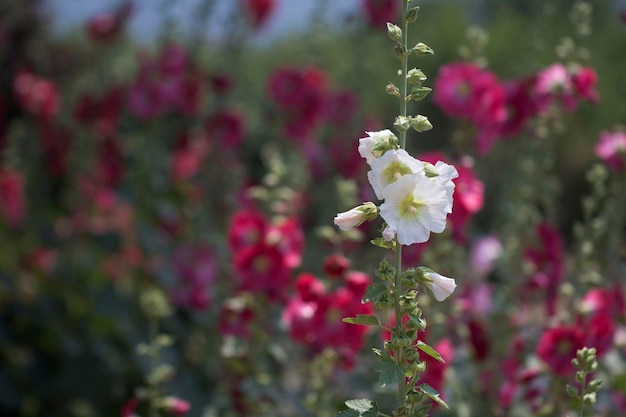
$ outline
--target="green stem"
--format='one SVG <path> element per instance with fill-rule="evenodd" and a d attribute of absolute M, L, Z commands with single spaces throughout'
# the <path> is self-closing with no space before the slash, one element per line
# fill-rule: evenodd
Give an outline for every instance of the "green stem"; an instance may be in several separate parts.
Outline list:
<path fill-rule="evenodd" d="M 400 335 L 398 329 L 402 328 L 402 318 L 400 308 L 400 297 L 402 293 L 402 284 L 401 280 L 402 268 L 402 245 L 400 245 L 396 235 L 396 257 L 395 262 L 396 272 L 394 286 L 394 295 L 395 319 L 396 336 Z M 405 390 L 406 390 L 404 378 L 399 378 L 398 381 L 397 391 L 399 403 L 403 404 L 405 397 Z M 400 366 L 404 365 L 404 347 L 397 347 L 395 353 L 396 363 Z"/>
<path fill-rule="evenodd" d="M 158 333 L 158 320 L 152 317 L 149 321 L 149 329 L 150 351 L 150 365 L 149 369 L 152 374 L 155 370 L 157 365 L 158 357 L 158 352 L 155 345 L 156 345 L 155 341 Z M 149 407 L 149 417 L 158 417 L 157 410 L 157 397 L 156 387 L 150 382 Z"/>
<path fill-rule="evenodd" d="M 396 324 L 396 329 L 402 328 L 402 317 L 400 309 L 400 297 L 403 291 L 401 282 L 402 268 L 402 246 L 398 241 L 397 234 L 395 240 L 396 253 L 395 266 L 396 267 L 394 300 Z M 406 53 L 402 60 L 400 96 L 401 105 L 400 108 L 400 114 L 403 118 L 407 116 L 407 102 L 406 100 L 408 84 L 406 75 L 408 71 L 408 61 Z M 403 5 L 402 10 L 402 30 L 404 51 L 408 50 L 408 23 L 406 20 L 406 15 L 408 8 L 408 0 L 402 0 Z M 398 400 L 401 405 L 405 403 L 406 386 L 404 379 L 399 377 L 397 389 Z M 404 366 L 404 352 L 402 347 L 396 348 L 396 361 L 399 366 Z M 405 150 L 406 144 L 406 130 L 400 131 L 400 147 Z M 395 331 L 399 335 L 399 331 Z"/>
<path fill-rule="evenodd" d="M 408 71 L 408 59 L 406 53 L 402 61 L 402 73 L 401 75 L 402 79 L 400 91 L 401 107 L 401 116 L 406 117 L 407 115 L 407 103 L 406 99 L 408 87 L 408 83 L 406 75 Z M 402 30 L 403 38 L 403 44 L 405 51 L 408 51 L 408 23 L 405 17 L 408 10 L 408 0 L 402 0 L 403 4 Z M 400 147 L 405 150 L 406 147 L 406 131 L 400 131 Z"/>

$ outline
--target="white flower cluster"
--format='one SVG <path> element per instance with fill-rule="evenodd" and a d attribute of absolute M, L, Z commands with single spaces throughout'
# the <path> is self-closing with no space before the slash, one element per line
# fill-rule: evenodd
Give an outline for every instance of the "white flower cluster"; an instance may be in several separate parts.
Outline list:
<path fill-rule="evenodd" d="M 374 218 L 379 214 L 387 225 L 383 232 L 383 238 L 388 241 L 397 237 L 398 244 L 405 245 L 427 242 L 431 232 L 440 233 L 445 230 L 447 214 L 452 213 L 452 199 L 455 186 L 452 180 L 459 176 L 456 168 L 441 161 L 434 165 L 412 157 L 403 149 L 398 149 L 396 136 L 388 129 L 376 132 L 366 132 L 368 136 L 359 140 L 358 151 L 372 168 L 368 173 L 368 179 L 377 197 L 383 201 L 378 210 L 372 210 L 373 203 L 368 203 L 343 213 L 339 213 L 335 218 L 335 224 L 343 230 L 347 230 L 357 225 Z M 433 272 L 427 286 L 433 290 L 438 300 L 443 299 L 455 289 L 454 280 L 439 275 Z"/>
<path fill-rule="evenodd" d="M 452 212 L 452 197 L 455 185 L 451 180 L 458 176 L 457 170 L 452 166 L 440 161 L 433 165 L 410 156 L 405 150 L 393 148 L 392 144 L 398 142 L 395 136 L 389 129 L 376 132 L 366 132 L 368 136 L 359 140 L 359 152 L 372 168 L 368 173 L 368 179 L 377 197 L 384 201 L 380 207 L 380 214 L 387 225 L 382 236 L 387 240 L 393 239 L 397 233 L 398 243 L 405 245 L 426 242 L 429 238 L 430 232 L 441 233 L 445 229 L 447 214 Z M 347 213 L 355 214 L 354 209 L 349 212 L 338 214 L 334 222 L 345 231 Z"/>

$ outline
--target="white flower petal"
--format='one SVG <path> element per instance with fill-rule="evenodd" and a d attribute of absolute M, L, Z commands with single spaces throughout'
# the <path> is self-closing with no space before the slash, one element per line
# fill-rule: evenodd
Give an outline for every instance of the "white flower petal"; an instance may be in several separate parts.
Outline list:
<path fill-rule="evenodd" d="M 456 287 L 456 284 L 454 279 L 443 276 L 434 272 L 429 272 L 425 273 L 425 276 L 433 281 L 426 284 L 426 286 L 432 291 L 434 296 L 437 301 L 444 301 L 447 297 L 453 293 Z"/>

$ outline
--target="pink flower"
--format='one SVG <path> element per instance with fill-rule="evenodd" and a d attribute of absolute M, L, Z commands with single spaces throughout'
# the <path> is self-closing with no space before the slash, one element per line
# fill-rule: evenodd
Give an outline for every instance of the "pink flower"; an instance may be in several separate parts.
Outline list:
<path fill-rule="evenodd" d="M 188 401 L 181 399 L 177 397 L 167 397 L 165 403 L 164 407 L 167 412 L 175 416 L 182 416 L 186 414 L 191 409 L 191 405 Z"/>
<path fill-rule="evenodd" d="M 536 350 L 537 355 L 549 368 L 555 374 L 561 376 L 567 376 L 572 375 L 575 369 L 571 362 L 576 356 L 577 350 L 585 346 L 585 333 L 578 327 L 559 326 L 548 329 L 544 331 L 539 340 Z"/>
<path fill-rule="evenodd" d="M 236 273 L 236 278 L 240 285 L 241 290 L 266 294 L 271 300 L 282 300 L 286 294 L 291 280 L 291 270 L 286 264 L 284 255 L 277 246 L 273 246 L 263 243 L 262 244 L 246 248 L 235 254 L 233 261 Z"/>
<path fill-rule="evenodd" d="M 134 413 L 136 409 L 139 405 L 139 400 L 137 397 L 133 396 L 127 401 L 123 404 L 121 411 L 121 417 L 134 417 L 135 415 Z"/>
<path fill-rule="evenodd" d="M 386 23 L 396 21 L 400 12 L 398 2 L 394 0 L 362 0 L 361 5 L 367 21 L 371 27 L 382 30 L 386 30 Z"/>
<path fill-rule="evenodd" d="M 24 195 L 24 179 L 21 172 L 7 168 L 0 169 L 0 215 L 5 224 L 14 228 L 21 226 L 25 215 L 25 209 L 26 203 Z"/>
<path fill-rule="evenodd" d="M 434 86 L 434 104 L 441 108 L 443 112 L 452 117 L 457 117 L 471 122 L 477 130 L 478 134 L 476 145 L 479 154 L 486 154 L 491 148 L 499 135 L 499 127 L 505 122 L 507 115 L 504 87 L 493 73 L 482 69 L 474 64 L 465 62 L 458 62 L 441 67 Z"/>
<path fill-rule="evenodd" d="M 241 5 L 250 21 L 252 26 L 257 29 L 264 25 L 274 10 L 276 5 L 274 0 L 240 0 Z"/>
<path fill-rule="evenodd" d="M 626 133 L 619 131 L 602 131 L 599 140 L 595 147 L 595 155 L 602 159 L 609 168 L 616 171 L 621 171 L 625 169 L 626 149 Z"/>
<path fill-rule="evenodd" d="M 25 110 L 34 115 L 45 119 L 49 119 L 56 115 L 60 109 L 60 95 L 57 86 L 51 81 L 47 79 L 39 77 L 26 70 L 19 70 L 13 81 L 13 87 L 18 104 Z"/>
<path fill-rule="evenodd" d="M 502 244 L 499 238 L 494 235 L 487 235 L 476 239 L 472 246 L 470 253 L 470 266 L 479 276 L 485 277 L 494 269 L 494 263 L 502 253 Z"/>
<path fill-rule="evenodd" d="M 269 227 L 265 218 L 260 212 L 252 210 L 240 210 L 232 216 L 228 232 L 228 240 L 229 248 L 234 254 L 246 248 L 260 244 L 264 241 L 267 230 Z"/>

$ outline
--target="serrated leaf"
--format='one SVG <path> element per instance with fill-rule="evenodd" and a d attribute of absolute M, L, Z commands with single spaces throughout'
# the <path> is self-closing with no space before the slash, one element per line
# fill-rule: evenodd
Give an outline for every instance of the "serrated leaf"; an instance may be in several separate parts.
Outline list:
<path fill-rule="evenodd" d="M 394 360 L 389 357 L 380 360 L 378 364 L 376 365 L 375 370 L 380 373 L 379 380 L 380 385 L 384 387 L 391 384 L 396 384 L 400 380 L 404 380 L 405 371 L 404 367 L 397 364 Z"/>
<path fill-rule="evenodd" d="M 437 351 L 433 348 L 427 344 L 421 341 L 417 341 L 417 348 L 428 355 L 437 360 L 440 362 L 445 363 L 445 361 Z"/>
<path fill-rule="evenodd" d="M 355 399 L 353 400 L 349 400 L 345 402 L 346 406 L 350 409 L 339 412 L 335 417 L 376 417 L 380 414 L 376 403 L 368 399 Z"/>
<path fill-rule="evenodd" d="M 378 299 L 383 295 L 385 295 L 388 291 L 387 286 L 383 284 L 379 283 L 375 283 L 370 285 L 367 289 L 365 294 L 362 299 L 362 303 L 364 303 Z"/>
<path fill-rule="evenodd" d="M 423 318 L 410 314 L 409 313 L 408 317 L 411 322 L 415 323 L 417 328 L 423 332 L 426 328 L 426 322 Z"/>
<path fill-rule="evenodd" d="M 447 409 L 449 409 L 449 407 L 445 401 L 440 397 L 440 393 L 428 384 L 421 384 L 419 387 L 420 390 L 433 401 Z"/>
<path fill-rule="evenodd" d="M 373 326 L 380 326 L 381 324 L 377 317 L 370 315 L 359 314 L 355 317 L 344 318 L 342 321 L 346 323 Z"/>

